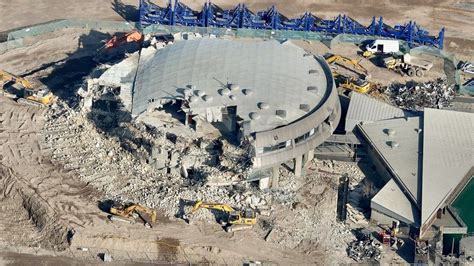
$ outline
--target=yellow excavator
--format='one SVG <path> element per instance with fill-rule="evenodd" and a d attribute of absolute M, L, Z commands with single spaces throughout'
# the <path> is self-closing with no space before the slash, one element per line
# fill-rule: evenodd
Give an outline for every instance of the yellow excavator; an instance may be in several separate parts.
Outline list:
<path fill-rule="evenodd" d="M 368 80 L 370 76 L 367 70 L 356 60 L 345 57 L 341 55 L 336 55 L 330 54 L 324 57 L 329 65 L 337 64 L 343 67 L 347 68 L 352 72 L 357 73 L 357 77 L 348 76 L 340 73 L 335 69 L 332 69 L 333 75 L 336 81 L 336 85 L 346 89 L 355 91 L 361 93 L 368 93 L 372 88 L 373 84 Z M 350 69 L 346 67 L 350 65 Z"/>
<path fill-rule="evenodd" d="M 152 227 L 156 223 L 157 215 L 156 210 L 145 207 L 138 204 L 130 203 L 125 205 L 119 204 L 115 205 L 110 208 L 110 213 L 124 218 L 128 218 L 137 216 L 141 218 L 144 222 L 146 227 Z"/>
<path fill-rule="evenodd" d="M 218 203 L 210 203 L 199 201 L 197 201 L 194 205 L 192 210 L 189 214 L 193 214 L 201 209 L 209 209 L 221 211 L 226 214 L 227 218 L 223 223 L 224 228 L 227 232 L 231 232 L 250 228 L 257 223 L 255 210 L 250 208 L 239 210 L 237 210 L 226 204 Z M 183 218 L 188 219 L 188 215 Z"/>
<path fill-rule="evenodd" d="M 0 70 L 0 95 L 6 95 L 9 97 L 17 99 L 17 102 L 37 106 L 50 106 L 55 100 L 55 96 L 47 88 L 39 89 L 35 89 L 31 83 L 27 80 L 2 70 Z M 18 85 L 15 92 L 11 93 L 5 90 L 5 85 L 11 82 Z"/>

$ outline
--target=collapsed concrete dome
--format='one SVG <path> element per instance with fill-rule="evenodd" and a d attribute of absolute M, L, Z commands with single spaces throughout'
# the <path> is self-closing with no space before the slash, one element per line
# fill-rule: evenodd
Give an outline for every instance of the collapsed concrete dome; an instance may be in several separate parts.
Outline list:
<path fill-rule="evenodd" d="M 301 48 L 289 42 L 280 43 L 274 40 L 267 41 L 247 40 L 232 40 L 211 38 L 178 41 L 154 53 L 141 57 L 134 86 L 133 95 L 132 113 L 137 116 L 146 111 L 162 108 L 164 104 L 179 102 L 186 115 L 185 124 L 193 124 L 219 122 L 230 132 L 234 132 L 241 139 L 249 139 L 253 143 L 255 155 L 254 167 L 260 168 L 276 165 L 301 156 L 316 147 L 332 134 L 340 119 L 340 105 L 331 72 L 323 58 L 316 56 L 310 56 Z"/>

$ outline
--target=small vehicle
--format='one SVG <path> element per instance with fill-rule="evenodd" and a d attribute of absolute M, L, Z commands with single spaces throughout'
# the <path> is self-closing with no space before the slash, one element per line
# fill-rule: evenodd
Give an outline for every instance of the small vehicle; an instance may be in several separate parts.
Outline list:
<path fill-rule="evenodd" d="M 398 40 L 385 40 L 377 39 L 379 40 L 375 40 L 366 46 L 363 55 L 366 58 L 378 53 L 385 54 L 396 53 L 400 51 L 399 43 Z"/>
<path fill-rule="evenodd" d="M 393 70 L 398 72 L 402 74 L 402 75 L 406 74 L 411 77 L 415 76 L 422 77 L 426 71 L 428 71 L 433 67 L 433 63 L 427 60 L 406 53 L 401 57 L 396 57 L 392 56 L 384 59 L 384 64 L 387 69 Z"/>

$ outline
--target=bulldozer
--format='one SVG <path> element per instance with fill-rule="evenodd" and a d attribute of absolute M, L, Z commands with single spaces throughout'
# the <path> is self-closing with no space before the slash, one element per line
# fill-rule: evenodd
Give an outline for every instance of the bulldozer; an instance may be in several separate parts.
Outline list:
<path fill-rule="evenodd" d="M 352 59 L 339 55 L 330 54 L 325 56 L 325 58 L 328 64 L 331 65 L 337 64 L 345 68 L 349 68 L 346 66 L 350 66 L 350 71 L 357 74 L 357 77 L 350 76 L 341 74 L 336 68 L 332 68 L 333 75 L 335 79 L 337 86 L 346 89 L 354 91 L 361 93 L 368 93 L 372 88 L 373 84 L 369 80 L 370 76 L 365 68 L 356 60 Z"/>
<path fill-rule="evenodd" d="M 138 204 L 133 203 L 129 203 L 124 205 L 120 204 L 116 204 L 109 209 L 111 214 L 125 218 L 140 218 L 143 220 L 146 227 L 152 227 L 156 223 L 157 215 L 156 210 L 145 207 Z"/>
<path fill-rule="evenodd" d="M 246 229 L 250 229 L 257 222 L 255 210 L 250 208 L 239 210 L 237 210 L 226 204 L 218 203 L 210 203 L 199 201 L 197 201 L 194 205 L 189 215 L 184 216 L 185 219 L 189 219 L 189 216 L 201 209 L 208 209 L 221 211 L 226 214 L 226 220 L 223 221 L 222 224 L 225 231 L 230 232 Z"/>
<path fill-rule="evenodd" d="M 36 89 L 27 79 L 19 77 L 8 72 L 0 70 L 0 95 L 4 95 L 17 100 L 17 102 L 37 106 L 49 106 L 54 102 L 56 98 L 50 90 L 46 88 L 42 88 Z M 13 83 L 15 90 L 12 92 L 6 90 L 5 88 L 8 83 Z"/>

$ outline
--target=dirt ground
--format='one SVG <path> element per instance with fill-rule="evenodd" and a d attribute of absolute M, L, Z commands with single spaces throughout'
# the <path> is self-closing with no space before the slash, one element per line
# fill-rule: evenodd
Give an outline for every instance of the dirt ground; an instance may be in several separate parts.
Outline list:
<path fill-rule="evenodd" d="M 244 0 L 239 2 L 245 3 L 253 10 L 259 10 L 267 8 L 272 5 L 276 5 L 281 12 L 289 17 L 297 16 L 306 11 L 310 11 L 323 18 L 331 18 L 341 13 L 345 13 L 363 23 L 370 23 L 373 16 L 383 16 L 386 23 L 393 25 L 413 20 L 433 34 L 437 34 L 442 27 L 446 27 L 446 36 L 445 45 L 447 49 L 472 60 L 472 56 L 474 49 L 474 23 L 472 19 L 474 10 L 474 5 L 471 1 L 453 0 L 433 0 L 427 1 L 419 0 L 415 1 L 399 0 L 394 1 L 362 0 L 355 1 L 349 0 L 334 1 L 324 0 L 315 1 L 307 0 Z M 84 1 L 62 0 L 45 0 L 39 1 L 25 0 L 10 2 L 4 1 L 0 2 L 0 32 L 56 19 L 73 18 L 119 21 L 135 21 L 138 13 L 138 0 L 114 0 L 110 1 L 94 0 Z M 237 2 L 226 0 L 215 0 L 214 3 L 225 8 L 231 8 Z M 198 10 L 205 0 L 185 0 L 183 2 Z M 154 0 L 161 6 L 165 1 Z M 19 9 L 22 15 L 18 16 Z"/>
<path fill-rule="evenodd" d="M 217 223 L 213 226 L 189 225 L 182 221 L 168 222 L 164 217 L 154 229 L 147 229 L 137 224 L 131 225 L 114 224 L 108 221 L 107 215 L 96 206 L 101 195 L 95 188 L 77 179 L 73 171 L 66 171 L 50 163 L 51 155 L 47 148 L 42 145 L 43 141 L 40 130 L 44 122 L 44 111 L 35 107 L 21 106 L 8 99 L 2 98 L 0 102 L 0 116 L 1 178 L 2 212 L 0 228 L 2 232 L 0 240 L 5 246 L 15 246 L 20 253 L 30 247 L 56 251 L 55 255 L 62 255 L 65 249 L 75 256 L 90 260 L 94 258 L 89 251 L 84 255 L 75 248 L 83 247 L 107 250 L 117 260 L 128 259 L 119 257 L 128 251 L 133 259 L 140 259 L 147 251 L 147 256 L 160 255 L 175 256 L 162 260 L 198 262 L 202 260 L 231 263 L 244 261 L 248 259 L 268 261 L 277 261 L 281 263 L 302 263 L 315 259 L 290 250 L 284 250 L 256 236 L 254 231 L 226 234 Z M 140 250 L 141 254 L 134 254 L 132 250 Z"/>

